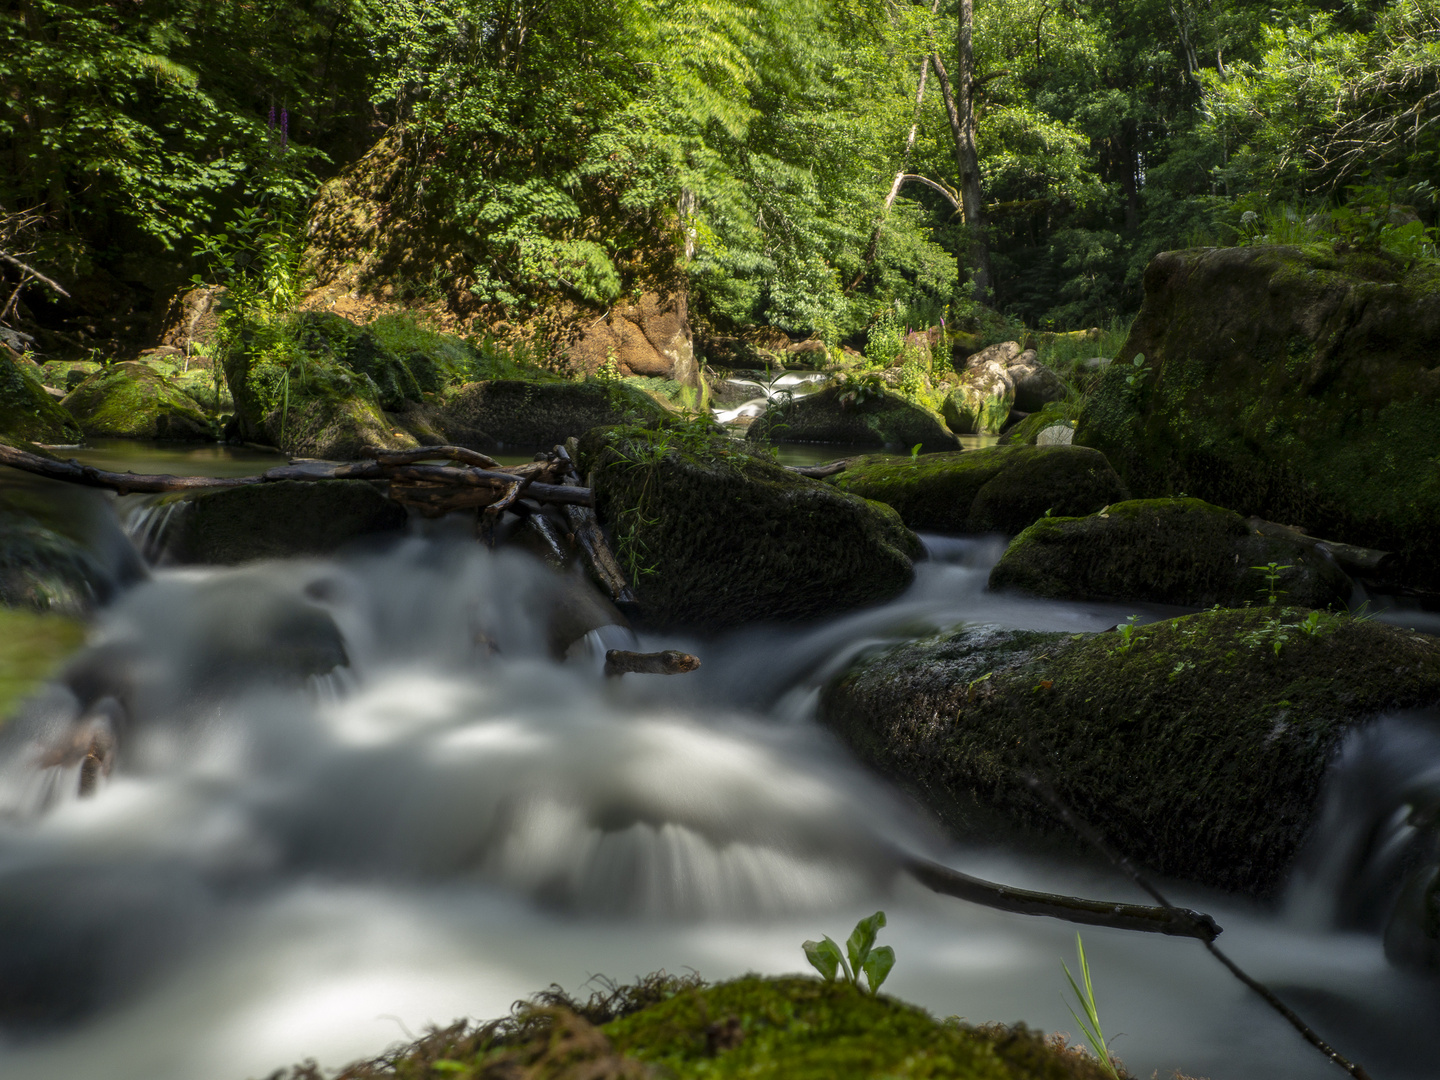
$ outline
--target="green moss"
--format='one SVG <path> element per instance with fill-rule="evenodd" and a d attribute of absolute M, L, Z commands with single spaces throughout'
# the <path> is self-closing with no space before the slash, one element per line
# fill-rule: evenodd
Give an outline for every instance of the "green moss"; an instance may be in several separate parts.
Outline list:
<path fill-rule="evenodd" d="M 1033 413 L 1007 430 L 999 439 L 999 445 L 1034 445 L 1041 431 L 1058 424 L 1072 423 L 1080 410 L 1071 401 L 1056 401 L 1047 403 L 1040 411 Z"/>
<path fill-rule="evenodd" d="M 1313 637 L 1296 628 L 1301 613 L 1291 609 L 1213 610 L 1142 627 L 1127 650 L 1119 633 L 1074 636 L 969 628 L 910 643 L 858 665 L 824 691 L 820 716 L 857 751 L 935 808 L 956 832 L 993 839 L 997 822 L 1073 840 L 1029 790 L 1028 779 L 1036 774 L 1122 851 L 1164 874 L 1264 897 L 1276 895 L 1304 837 L 1315 823 L 1324 772 L 1346 733 L 1381 712 L 1440 702 L 1440 640 L 1372 622 L 1323 614 Z"/>
<path fill-rule="evenodd" d="M 747 432 L 747 440 L 760 443 L 782 441 L 814 442 L 901 447 L 907 450 L 918 443 L 925 452 L 952 450 L 958 441 L 938 413 L 894 393 L 863 395 L 848 387 L 830 387 L 816 393 L 773 404 L 751 424 Z"/>
<path fill-rule="evenodd" d="M 662 624 L 702 625 L 712 630 L 751 622 L 816 618 L 891 598 L 909 585 L 920 544 L 892 510 L 805 478 L 752 451 L 705 423 L 669 422 L 654 428 L 629 427 L 593 430 L 581 440 L 580 469 L 595 489 L 600 520 L 614 531 L 618 554 L 632 579 L 646 617 Z"/>
<path fill-rule="evenodd" d="M 1042 518 L 1016 537 L 990 575 L 990 588 L 1019 590 L 1056 599 L 1134 601 L 1203 606 L 1236 606 L 1263 601 L 1268 594 L 1264 573 L 1254 568 L 1274 563 L 1283 567 L 1277 585 L 1286 602 L 1309 607 L 1343 606 L 1351 593 L 1351 582 L 1337 567 L 1301 543 L 1257 535 L 1240 515 L 1195 499 L 1129 500 L 1111 505 L 1103 513 L 1081 518 Z"/>
<path fill-rule="evenodd" d="M 1017 1080 L 1024 1078 L 1100 1077 L 1105 1075 L 1090 1057 L 1057 1052 L 1023 1030 L 976 1029 L 954 1021 L 941 1022 L 922 1010 L 888 997 L 873 997 L 843 982 L 827 983 L 802 977 L 764 978 L 751 976 L 715 986 L 692 988 L 632 1016 L 611 1022 L 602 1029 L 618 1051 L 659 1067 L 666 1076 L 830 1080 L 834 1078 L 953 1078 L 962 1080 Z"/>
<path fill-rule="evenodd" d="M 49 444 L 78 442 L 81 435 L 72 418 L 45 390 L 37 372 L 31 365 L 16 362 L 7 355 L 0 354 L 0 440 L 12 444 L 23 442 Z"/>
<path fill-rule="evenodd" d="M 87 436 L 202 441 L 215 439 L 217 431 L 197 402 L 174 386 L 159 372 L 145 362 L 126 362 L 105 367 L 85 379 L 65 397 L 63 404 Z"/>
<path fill-rule="evenodd" d="M 35 613 L 0 607 L 0 721 L 9 716 L 17 704 L 51 676 L 62 660 L 80 647 L 84 642 L 85 628 L 82 622 L 59 615 Z"/>
<path fill-rule="evenodd" d="M 852 460 L 848 467 L 828 480 L 839 489 L 892 506 L 909 527 L 920 530 L 959 533 L 1017 533 L 1049 511 L 1060 514 L 1084 514 L 1125 498 L 1128 494 L 1101 454 L 1079 447 L 997 446 L 968 451 L 922 455 L 917 458 L 867 457 Z"/>
<path fill-rule="evenodd" d="M 1384 257 L 1278 247 L 1165 253 L 1146 272 L 1146 300 L 1117 363 L 1101 381 L 1079 422 L 1075 441 L 1102 449 L 1136 493 L 1152 496 L 1185 492 L 1239 511 L 1298 526 L 1314 535 L 1400 552 L 1408 574 L 1420 584 L 1440 585 L 1440 460 L 1440 384 L 1433 372 L 1440 313 L 1440 278 L 1433 269 L 1408 268 Z M 1129 388 L 1120 369 L 1141 352 L 1153 370 L 1142 386 Z"/>
<path fill-rule="evenodd" d="M 591 381 L 586 383 L 542 382 L 509 379 L 467 384 L 445 392 L 432 421 L 453 442 L 492 450 L 501 446 L 550 447 L 572 436 L 577 437 L 593 428 L 631 422 L 660 423 L 673 414 L 644 391 L 620 382 Z"/>

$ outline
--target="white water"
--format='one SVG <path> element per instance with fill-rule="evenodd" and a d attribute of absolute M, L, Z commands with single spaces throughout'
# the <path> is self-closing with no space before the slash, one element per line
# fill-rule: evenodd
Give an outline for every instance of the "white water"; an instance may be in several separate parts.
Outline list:
<path fill-rule="evenodd" d="M 708 978 L 803 970 L 802 939 L 846 933 L 856 918 L 883 906 L 899 962 L 885 989 L 943 1014 L 1073 1031 L 1059 961 L 1073 959 L 1074 927 L 936 898 L 890 872 L 893 848 L 919 850 L 992 880 L 1119 900 L 1144 900 L 1107 868 L 947 846 L 916 811 L 863 771 L 810 719 L 817 684 L 861 650 L 963 619 L 1051 629 L 1103 630 L 1136 609 L 1006 599 L 982 592 L 997 546 L 983 541 L 937 541 L 912 590 L 893 604 L 806 630 L 759 628 L 712 641 L 646 640 L 645 647 L 690 647 L 705 663 L 690 677 L 602 679 L 583 646 L 566 665 L 549 659 L 542 618 L 562 586 L 537 564 L 458 541 L 413 538 L 388 554 L 217 571 L 167 571 L 123 597 L 103 618 L 97 640 L 124 678 L 118 689 L 133 717 L 119 768 L 93 799 L 62 798 L 73 772 L 55 779 L 48 810 L 31 749 L 81 708 L 71 693 L 56 687 L 4 733 L 0 763 L 0 1012 L 23 1013 L 0 1048 L 1 1076 L 243 1080 L 312 1055 L 331 1068 L 455 1016 L 492 1017 L 553 981 L 575 991 L 589 978 L 696 969 Z M 1191 941 L 1085 929 L 1103 1023 L 1132 1071 L 1245 1080 L 1339 1075 Z M 1278 916 L 1174 886 L 1174 899 L 1211 912 L 1226 929 L 1220 943 L 1382 1080 L 1432 1077 L 1436 985 L 1388 967 L 1376 930 L 1334 931 L 1330 919 Z M 331 617 L 350 666 L 324 677 L 303 674 L 337 657 Z"/>

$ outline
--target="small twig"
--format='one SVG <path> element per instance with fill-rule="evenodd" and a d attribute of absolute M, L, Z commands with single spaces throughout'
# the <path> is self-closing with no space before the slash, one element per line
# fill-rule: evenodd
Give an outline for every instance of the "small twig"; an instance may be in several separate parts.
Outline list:
<path fill-rule="evenodd" d="M 65 298 L 69 299 L 70 295 L 65 289 L 49 277 L 7 252 L 0 250 L 0 258 L 35 278 Z"/>
<path fill-rule="evenodd" d="M 1030 789 L 1048 802 L 1064 822 L 1121 870 L 1137 885 L 1178 918 L 1189 919 L 1194 915 L 1172 904 L 1134 865 L 1129 859 L 1110 846 L 1097 830 L 1075 814 L 1054 791 L 1037 777 L 1031 775 L 1027 782 Z M 1346 1058 L 1321 1038 L 1306 1022 L 1267 987 L 1247 974 L 1215 945 L 1213 940 L 1196 934 L 1212 954 L 1233 974 L 1289 1022 L 1305 1039 L 1328 1059 L 1358 1080 L 1372 1080 L 1363 1066 Z"/>

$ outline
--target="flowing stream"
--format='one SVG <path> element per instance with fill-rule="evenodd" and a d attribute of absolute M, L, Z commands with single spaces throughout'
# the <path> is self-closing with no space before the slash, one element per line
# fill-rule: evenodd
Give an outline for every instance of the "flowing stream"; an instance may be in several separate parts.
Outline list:
<path fill-rule="evenodd" d="M 570 585 L 524 555 L 483 550 L 461 532 L 432 527 L 379 550 L 233 569 L 162 569 L 111 604 L 99 619 L 85 664 L 32 701 L 0 734 L 0 1069 L 8 1080 L 102 1075 L 115 1080 L 245 1080 L 312 1056 L 332 1068 L 458 1016 L 498 1017 L 517 999 L 555 982 L 577 991 L 591 978 L 695 969 L 707 978 L 803 971 L 802 939 L 845 935 L 858 917 L 884 907 L 898 961 L 885 990 L 944 1014 L 1074 1032 L 1060 961 L 1074 965 L 1074 926 L 979 908 L 929 893 L 894 871 L 895 850 L 917 851 L 979 876 L 1033 888 L 1145 903 L 1136 888 L 1077 849 L 1074 860 L 948 843 L 912 804 L 860 767 L 812 718 L 819 686 L 859 652 L 964 620 L 1043 629 L 1104 630 L 1138 609 L 994 597 L 983 588 L 1001 541 L 931 538 L 914 586 L 894 603 L 803 629 L 756 627 L 714 639 L 644 638 L 641 648 L 689 648 L 705 662 L 692 676 L 602 678 L 602 650 L 632 641 L 620 627 L 592 631 L 555 660 L 554 627 Z M 1440 985 L 1386 964 L 1378 926 L 1406 804 L 1440 788 L 1440 723 L 1417 715 L 1385 721 L 1355 740 L 1336 769 L 1323 824 L 1285 906 L 1265 910 L 1175 884 L 1173 899 L 1216 915 L 1226 950 L 1381 1080 L 1433 1077 Z M 1106 1034 L 1134 1074 L 1276 1080 L 1340 1075 L 1192 941 L 1087 928 L 1084 936 Z M 82 714 L 123 725 L 120 764 L 89 799 L 75 797 L 80 766 L 37 759 Z"/>

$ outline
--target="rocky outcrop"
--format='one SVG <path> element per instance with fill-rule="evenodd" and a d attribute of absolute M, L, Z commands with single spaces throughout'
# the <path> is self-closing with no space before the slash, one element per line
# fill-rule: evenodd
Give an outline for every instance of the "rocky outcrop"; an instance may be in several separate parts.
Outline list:
<path fill-rule="evenodd" d="M 1002 533 L 1015 535 L 1048 512 L 1061 515 L 1088 514 L 1128 497 L 1128 492 L 1100 453 L 1080 447 L 997 446 L 968 451 L 924 455 L 915 459 L 870 457 L 852 459 L 845 470 L 829 478 L 829 482 L 844 491 L 893 506 L 908 526 L 917 530 L 956 533 Z"/>
<path fill-rule="evenodd" d="M 133 361 L 107 366 L 84 379 L 61 402 L 86 436 L 97 437 L 200 441 L 213 441 L 217 436 L 216 426 L 196 401 L 176 387 L 148 363 Z"/>
<path fill-rule="evenodd" d="M 806 396 L 775 402 L 749 426 L 746 439 L 756 442 L 808 442 L 882 446 L 909 449 L 918 443 L 925 452 L 954 449 L 959 442 L 936 413 L 893 392 L 862 382 L 852 386 L 834 386 Z"/>
<path fill-rule="evenodd" d="M 959 374 L 959 384 L 946 395 L 942 410 L 946 423 L 956 434 L 991 434 L 999 432 L 1009 416 L 1015 401 L 1015 385 L 1002 362 L 994 359 L 980 360 L 973 358 Z"/>
<path fill-rule="evenodd" d="M 1042 517 L 1016 537 L 990 574 L 991 589 L 1013 589 L 1051 598 L 1073 600 L 1143 601 L 1201 607 L 1219 604 L 1227 607 L 1264 603 L 1270 592 L 1267 566 L 1276 565 L 1274 588 L 1285 603 L 1311 608 L 1344 606 L 1354 586 L 1341 568 L 1313 547 L 1282 537 L 1262 534 L 1236 513 L 1193 499 L 1120 501 L 1089 517 Z"/>
<path fill-rule="evenodd" d="M 1340 541 L 1401 552 L 1410 579 L 1435 588 L 1440 582 L 1440 472 L 1440 271 L 1425 263 L 1411 266 L 1384 254 L 1262 245 L 1161 253 L 1145 271 L 1145 300 L 1116 363 L 1108 368 L 1079 421 L 1076 441 L 1102 450 L 1138 496 L 1187 494 Z"/>
<path fill-rule="evenodd" d="M 617 302 L 607 314 L 583 327 L 579 338 L 566 352 L 576 369 L 587 375 L 594 375 L 612 361 L 621 375 L 663 378 L 700 390 L 703 383 L 695 356 L 686 295 L 682 286 L 661 292 L 646 292 L 635 302 Z"/>
<path fill-rule="evenodd" d="M 47 392 L 41 380 L 39 371 L 34 364 L 13 359 L 6 350 L 0 350 L 0 441 L 11 443 L 65 444 L 78 442 L 82 434 L 73 419 Z"/>
<path fill-rule="evenodd" d="M 626 423 L 658 423 L 672 414 L 645 392 L 620 382 L 595 380 L 584 383 L 546 382 L 512 379 L 470 383 L 447 392 L 433 410 L 427 413 L 428 422 L 448 443 L 491 452 L 505 446 L 548 448 L 597 427 Z"/>
<path fill-rule="evenodd" d="M 1036 775 L 1125 854 L 1159 873 L 1257 897 L 1275 897 L 1319 810 L 1322 778 L 1344 735 L 1380 712 L 1440 701 L 1440 640 L 1346 616 L 1319 615 L 1310 634 L 1294 627 L 1296 611 L 1221 609 L 1146 626 L 1127 634 L 1070 635 L 968 627 L 904 645 L 859 664 L 823 692 L 820 717 L 858 753 L 922 799 L 960 836 L 992 841 L 1005 829 L 1075 839 L 1028 787 Z"/>
<path fill-rule="evenodd" d="M 710 631 L 751 623 L 819 618 L 892 598 L 910 583 L 920 543 L 891 510 L 794 473 L 702 424 L 681 424 L 655 428 L 625 427 L 593 430 L 580 442 L 580 473 L 595 490 L 599 518 L 613 533 L 618 554 L 635 588 L 644 618 L 660 625 L 702 627 Z"/>

